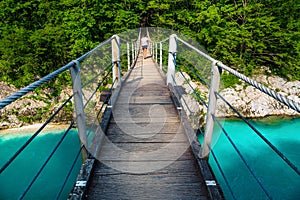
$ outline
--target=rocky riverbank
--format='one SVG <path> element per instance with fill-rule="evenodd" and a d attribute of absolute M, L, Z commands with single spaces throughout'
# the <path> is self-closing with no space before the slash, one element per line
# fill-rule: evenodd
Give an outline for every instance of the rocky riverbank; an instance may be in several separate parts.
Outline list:
<path fill-rule="evenodd" d="M 37 92 L 31 92 L 7 106 L 0 110 L 0 129 L 16 128 L 28 125 L 45 122 L 57 109 L 72 93 L 72 88 L 67 87 L 62 90 L 51 89 L 47 89 L 41 90 Z M 73 117 L 73 113 L 72 102 L 71 102 L 57 114 L 52 121 L 52 123 L 61 124 L 69 123 Z M 0 82 L 0 100 L 15 92 L 19 90 L 13 86 L 3 82 Z M 55 93 L 60 93 L 57 95 L 52 95 Z"/>
<path fill-rule="evenodd" d="M 43 122 L 56 111 L 59 106 L 72 94 L 72 89 L 66 86 L 55 98 L 52 94 L 57 91 L 54 89 L 49 89 L 30 93 L 1 110 L 0 111 L 0 129 L 16 128 L 27 125 Z M 220 94 L 243 115 L 248 118 L 254 118 L 270 116 L 295 116 L 300 117 L 299 113 L 278 102 L 274 99 L 245 83 L 234 85 L 228 88 L 221 89 Z M 192 87 L 197 89 L 203 99 L 207 102 L 208 96 L 208 89 L 204 86 L 198 83 L 192 81 L 188 74 L 183 73 L 187 79 L 183 78 L 180 73 L 176 73 L 176 83 L 181 86 L 181 102 L 183 107 L 192 121 L 199 124 L 204 124 L 206 108 L 194 99 L 195 95 L 191 96 L 193 92 Z M 280 94 L 300 104 L 300 81 L 288 82 L 282 78 L 274 76 L 257 75 L 252 78 L 260 83 L 269 87 Z M 52 123 L 69 123 L 73 117 L 72 101 L 68 106 L 58 113 L 58 115 L 53 119 Z M 231 118 L 238 116 L 219 98 L 217 106 L 217 116 Z M 0 81 L 0 100 L 18 90 L 13 86 Z"/>
<path fill-rule="evenodd" d="M 237 84 L 228 88 L 222 89 L 222 81 L 221 83 L 220 95 L 225 99 L 245 117 L 248 118 L 260 118 L 268 116 L 291 116 L 300 117 L 299 113 L 278 102 L 273 98 L 265 94 L 246 83 Z M 208 88 L 198 83 L 192 82 L 188 74 L 183 73 L 186 79 L 178 72 L 175 77 L 177 85 L 181 85 L 184 89 L 181 100 L 183 107 L 192 122 L 193 121 L 203 125 L 205 119 L 206 107 L 190 96 L 194 92 L 190 87 L 196 88 L 202 99 L 207 103 L 208 101 Z M 251 78 L 284 96 L 287 97 L 300 105 L 300 81 L 295 81 L 289 82 L 280 77 L 261 75 L 257 75 Z M 216 116 L 224 118 L 234 118 L 238 116 L 232 109 L 228 107 L 226 103 L 220 99 L 218 99 Z"/>
<path fill-rule="evenodd" d="M 271 116 L 299 116 L 299 113 L 289 108 L 268 95 L 261 92 L 255 88 L 251 86 L 246 86 L 246 84 L 241 85 L 237 85 L 233 88 L 227 88 L 221 91 L 221 95 L 237 109 L 243 115 L 248 118 L 253 118 Z M 271 88 L 278 93 L 299 104 L 300 104 L 300 81 L 288 82 L 281 78 L 272 76 L 270 77 L 264 76 L 255 77 L 257 81 Z M 231 117 L 236 116 L 232 110 L 221 100 L 219 102 L 217 115 L 224 117 Z"/>

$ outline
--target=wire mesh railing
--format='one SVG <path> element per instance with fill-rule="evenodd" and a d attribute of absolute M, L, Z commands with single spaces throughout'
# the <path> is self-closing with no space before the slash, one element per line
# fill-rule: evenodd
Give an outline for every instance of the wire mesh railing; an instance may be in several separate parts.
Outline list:
<path fill-rule="evenodd" d="M 0 101 L 0 109 L 4 108 L 15 101 L 53 79 L 65 71 L 70 70 L 73 77 L 73 93 L 69 97 L 41 126 L 3 165 L 0 169 L 0 174 L 4 173 L 21 154 L 40 134 L 45 127 L 50 124 L 57 115 L 66 105 L 75 101 L 75 105 L 78 109 L 83 109 L 83 116 L 77 113 L 76 116 L 62 135 L 42 164 L 33 176 L 20 195 L 19 199 L 24 199 L 32 187 L 51 160 L 54 154 L 57 154 L 59 148 L 72 128 L 80 124 L 85 126 L 82 132 L 78 131 L 81 138 L 83 134 L 87 141 L 92 141 L 93 132 L 98 125 L 101 119 L 101 115 L 106 107 L 113 90 L 117 85 L 117 82 L 121 82 L 122 75 L 124 74 L 133 66 L 139 51 L 139 41 L 129 41 L 123 38 L 115 43 L 117 50 L 112 49 L 114 44 L 113 42 L 119 36 L 115 36 L 105 41 L 92 50 L 75 60 L 35 82 L 15 93 L 5 98 Z M 61 185 L 55 199 L 62 199 L 62 194 L 79 158 L 82 156 L 82 153 L 86 154 L 88 149 L 91 144 L 87 142 L 79 147 L 72 163 L 63 181 L 55 184 Z M 118 52 L 117 58 L 113 58 L 113 50 Z M 122 67 L 120 66 L 127 61 L 128 67 Z M 119 70 L 115 75 L 113 70 Z M 76 105 L 79 103 L 82 107 Z"/>
<path fill-rule="evenodd" d="M 193 124 L 196 131 L 202 134 L 203 145 L 207 145 L 209 150 L 212 155 L 212 159 L 216 162 L 217 168 L 223 178 L 232 198 L 237 199 L 234 191 L 219 162 L 210 142 L 205 144 L 205 138 L 207 134 L 207 126 L 209 115 L 212 118 L 214 126 L 219 126 L 231 145 L 260 187 L 265 194 L 267 198 L 272 199 L 272 195 L 262 179 L 251 166 L 243 154 L 235 144 L 230 135 L 226 131 L 222 124 L 215 114 L 216 107 L 212 109 L 211 101 L 213 96 L 215 100 L 219 99 L 225 102 L 236 114 L 242 120 L 261 138 L 263 142 L 271 148 L 295 173 L 299 175 L 299 170 L 297 166 L 261 133 L 240 113 L 224 98 L 218 92 L 219 85 L 212 90 L 215 80 L 216 73 L 219 79 L 223 69 L 230 73 L 280 102 L 299 113 L 299 105 L 294 101 L 283 96 L 261 84 L 226 66 L 220 62 L 212 58 L 204 52 L 193 46 L 179 37 L 175 37 L 177 49 L 168 52 L 172 57 L 172 64 L 177 69 L 173 72 L 168 69 L 167 73 L 172 73 L 172 78 L 171 87 L 187 113 L 189 114 L 192 125 Z M 199 107 L 206 109 L 207 116 L 201 121 L 206 123 L 199 124 L 199 116 L 195 116 L 195 112 L 191 106 L 191 101 L 187 102 L 186 93 L 188 93 L 197 103 Z M 204 85 L 211 90 L 206 90 L 206 97 L 198 93 L 199 85 Z M 190 61 L 187 52 L 189 53 L 194 60 L 196 58 L 202 61 L 202 64 L 196 65 L 200 62 Z M 183 85 L 190 88 L 188 90 L 180 91 L 179 89 Z M 212 68 L 211 72 L 207 74 L 208 68 Z M 192 52 L 196 52 L 198 56 L 194 56 Z M 202 72 L 206 73 L 205 77 L 202 76 Z M 206 124 L 205 134 L 203 130 Z M 191 83 L 196 82 L 196 86 Z M 206 84 L 210 81 L 210 85 Z M 182 80 L 180 82 L 180 76 Z"/>

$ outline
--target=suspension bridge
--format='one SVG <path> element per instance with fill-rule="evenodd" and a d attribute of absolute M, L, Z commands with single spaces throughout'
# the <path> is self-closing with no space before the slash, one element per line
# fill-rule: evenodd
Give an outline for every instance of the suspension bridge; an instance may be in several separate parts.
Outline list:
<path fill-rule="evenodd" d="M 61 139 L 54 147 L 52 152 L 20 195 L 18 199 L 23 199 L 31 188 L 70 130 L 76 126 L 82 144 L 64 180 L 60 183 L 61 187 L 56 195 L 56 199 L 190 199 L 225 199 L 222 190 L 208 162 L 209 155 L 217 164 L 218 170 L 224 180 L 232 198 L 236 199 L 235 194 L 211 146 L 214 126 L 219 126 L 226 137 L 267 198 L 275 198 L 239 150 L 224 128 L 216 115 L 217 101 L 223 101 L 281 158 L 284 163 L 295 172 L 296 176 L 300 176 L 300 169 L 290 160 L 273 144 L 266 138 L 219 93 L 221 75 L 225 70 L 299 113 L 300 109 L 298 104 L 216 60 L 186 39 L 174 34 L 167 37 L 160 32 L 150 32 L 146 29 L 141 29 L 129 34 L 133 39 L 127 35 L 123 36 L 114 35 L 89 52 L 59 69 L 0 101 L 0 108 L 2 109 L 65 71 L 69 70 L 72 78 L 73 86 L 73 93 L 39 129 L 1 166 L 0 173 L 4 173 L 14 161 L 68 103 L 74 102 L 76 115 Z M 79 157 L 83 157 L 83 164 L 69 197 L 61 197 L 62 193 L 76 162 Z M 194 116 L 184 95 L 188 95 L 203 108 L 204 116 Z M 142 57 L 140 41 L 143 30 L 151 38 L 152 42 L 148 47 L 147 58 Z M 194 86 L 190 82 L 183 69 L 194 76 L 197 81 L 208 88 L 209 93 L 205 96 Z M 189 94 L 178 81 L 178 76 L 189 84 Z M 198 141 L 197 134 L 202 134 L 204 138 L 202 144 Z M 185 59 L 191 61 L 192 57 L 195 62 L 186 63 Z"/>

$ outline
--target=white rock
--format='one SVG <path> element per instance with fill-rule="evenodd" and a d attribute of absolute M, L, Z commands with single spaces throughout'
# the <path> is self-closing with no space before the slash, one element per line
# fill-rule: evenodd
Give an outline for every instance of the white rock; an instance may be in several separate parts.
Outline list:
<path fill-rule="evenodd" d="M 283 86 L 287 81 L 280 77 L 275 77 L 271 76 L 267 78 L 269 84 L 271 88 L 275 89 L 273 90 L 279 89 L 283 89 Z"/>

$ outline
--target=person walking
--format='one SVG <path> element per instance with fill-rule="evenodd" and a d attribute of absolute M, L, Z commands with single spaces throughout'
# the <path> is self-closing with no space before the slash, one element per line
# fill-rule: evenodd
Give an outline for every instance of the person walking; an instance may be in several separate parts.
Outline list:
<path fill-rule="evenodd" d="M 147 57 L 147 49 L 149 45 L 149 41 L 150 43 L 151 41 L 148 37 L 146 33 L 144 36 L 144 37 L 141 38 L 141 41 L 143 53 L 143 58 L 146 59 Z"/>

